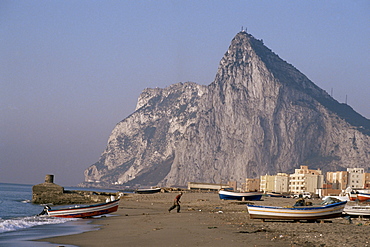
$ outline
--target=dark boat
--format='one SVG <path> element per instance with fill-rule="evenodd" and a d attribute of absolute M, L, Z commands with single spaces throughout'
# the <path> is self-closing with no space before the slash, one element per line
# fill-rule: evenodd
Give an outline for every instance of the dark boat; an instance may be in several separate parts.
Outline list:
<path fill-rule="evenodd" d="M 134 192 L 136 193 L 141 194 L 150 194 L 157 193 L 161 191 L 161 188 L 149 188 L 147 189 L 138 189 Z"/>

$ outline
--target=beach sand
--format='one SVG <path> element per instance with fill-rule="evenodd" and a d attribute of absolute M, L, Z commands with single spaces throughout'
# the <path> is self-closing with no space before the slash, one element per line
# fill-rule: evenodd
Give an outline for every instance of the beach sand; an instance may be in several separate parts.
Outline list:
<path fill-rule="evenodd" d="M 327 220 L 323 223 L 264 222 L 256 219 L 249 219 L 245 202 L 227 201 L 220 200 L 217 193 L 193 193 L 184 193 L 181 199 L 181 213 L 176 213 L 176 209 L 169 213 L 168 209 L 172 204 L 173 200 L 177 193 L 161 193 L 145 195 L 133 194 L 125 197 L 121 200 L 119 208 L 114 217 L 104 217 L 91 221 L 99 230 L 87 232 L 80 234 L 64 236 L 38 240 L 62 245 L 72 245 L 84 247 L 105 246 L 221 246 L 363 246 L 369 246 L 370 221 L 366 219 L 353 219 L 352 224 L 344 218 L 338 218 Z M 289 198 L 275 198 L 267 197 L 260 201 L 252 202 L 258 205 L 292 206 L 296 200 Z M 315 204 L 319 204 L 322 200 L 311 200 Z"/>

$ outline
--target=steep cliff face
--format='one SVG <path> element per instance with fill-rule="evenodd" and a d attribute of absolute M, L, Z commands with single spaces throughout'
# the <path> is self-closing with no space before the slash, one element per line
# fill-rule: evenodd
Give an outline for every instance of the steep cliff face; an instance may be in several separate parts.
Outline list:
<path fill-rule="evenodd" d="M 245 32 L 239 32 L 235 37 L 220 63 L 214 82 L 207 86 L 201 86 L 194 83 L 179 83 L 163 89 L 147 89 L 140 95 L 135 112 L 118 124 L 109 138 L 108 144 L 99 161 L 85 171 L 85 182 L 108 184 L 140 185 L 183 186 L 189 181 L 200 182 L 224 182 L 230 180 L 235 180 L 241 183 L 248 177 L 253 178 L 266 174 L 274 174 L 278 172 L 291 172 L 303 164 L 326 171 L 342 170 L 348 167 L 370 167 L 370 121 L 357 113 L 348 106 L 337 102 L 291 65 L 285 62 L 251 35 Z"/>

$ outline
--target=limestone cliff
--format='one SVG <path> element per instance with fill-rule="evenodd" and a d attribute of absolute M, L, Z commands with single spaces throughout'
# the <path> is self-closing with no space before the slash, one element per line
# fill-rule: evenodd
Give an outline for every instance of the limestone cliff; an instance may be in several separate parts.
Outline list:
<path fill-rule="evenodd" d="M 242 183 L 245 179 L 278 172 L 292 172 L 302 164 L 328 171 L 342 170 L 348 167 L 361 167 L 368 168 L 370 164 L 370 121 L 357 113 L 348 105 L 340 104 L 291 65 L 284 61 L 251 35 L 243 31 L 235 36 L 220 63 L 214 82 L 207 86 L 202 86 L 191 82 L 174 84 L 166 88 L 146 89 L 140 94 L 135 112 L 116 125 L 109 138 L 107 147 L 97 162 L 85 171 L 85 182 L 94 185 L 115 183 L 130 186 L 140 185 L 183 186 L 189 181 L 218 183 L 233 180 Z"/>

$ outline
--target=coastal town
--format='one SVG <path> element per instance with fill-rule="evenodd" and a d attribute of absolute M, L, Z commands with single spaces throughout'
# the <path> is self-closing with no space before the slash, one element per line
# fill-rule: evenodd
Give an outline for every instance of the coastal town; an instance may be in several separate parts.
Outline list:
<path fill-rule="evenodd" d="M 295 169 L 295 172 L 291 174 L 283 173 L 278 173 L 275 175 L 264 175 L 259 178 L 246 178 L 245 183 L 241 184 L 240 189 L 235 181 L 231 181 L 226 184 L 216 184 L 198 183 L 188 182 L 188 189 L 198 189 L 202 190 L 213 189 L 231 189 L 235 191 L 260 191 L 266 194 L 273 193 L 293 196 L 306 193 L 310 197 L 338 196 L 347 192 L 358 190 L 365 190 L 370 189 L 370 173 L 366 173 L 364 168 L 348 168 L 344 171 L 327 172 L 325 178 L 321 169 L 313 170 L 306 166 L 302 165 L 299 169 Z"/>

